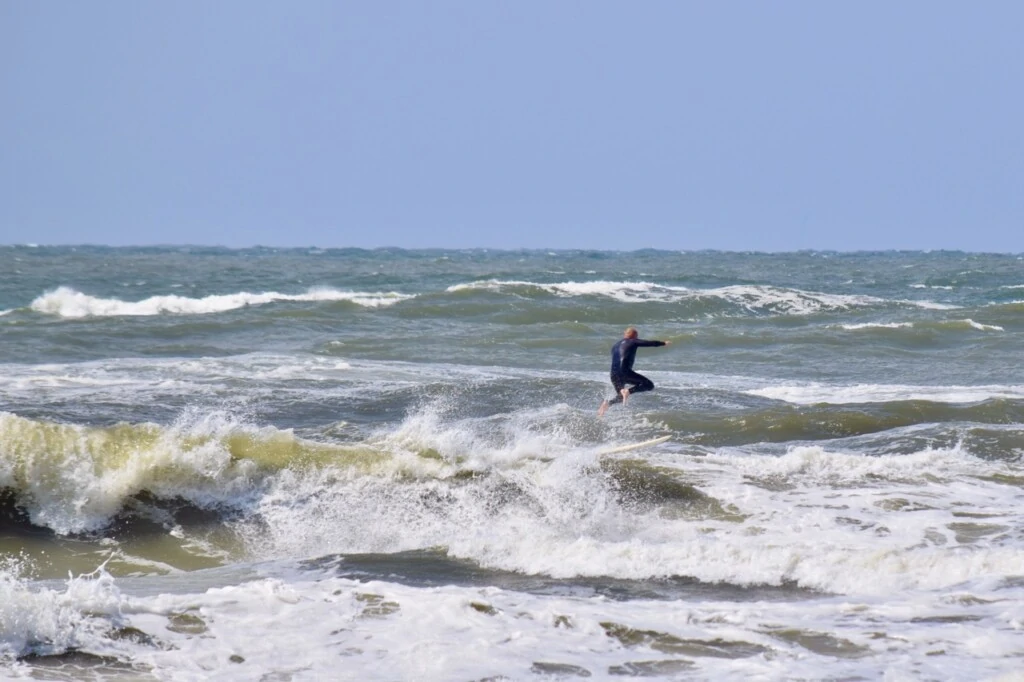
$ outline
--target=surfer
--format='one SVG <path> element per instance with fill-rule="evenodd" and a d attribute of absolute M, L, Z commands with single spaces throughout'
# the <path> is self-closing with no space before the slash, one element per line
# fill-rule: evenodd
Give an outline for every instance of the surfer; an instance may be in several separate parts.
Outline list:
<path fill-rule="evenodd" d="M 598 417 L 603 416 L 609 406 L 621 402 L 625 404 L 630 394 L 649 391 L 654 389 L 654 384 L 646 377 L 632 370 L 637 347 L 657 347 L 669 345 L 667 341 L 639 339 L 637 329 L 631 326 L 626 329 L 621 340 L 614 344 L 611 350 L 611 368 L 610 377 L 617 394 L 612 400 L 605 399 L 601 404 L 598 411 Z"/>

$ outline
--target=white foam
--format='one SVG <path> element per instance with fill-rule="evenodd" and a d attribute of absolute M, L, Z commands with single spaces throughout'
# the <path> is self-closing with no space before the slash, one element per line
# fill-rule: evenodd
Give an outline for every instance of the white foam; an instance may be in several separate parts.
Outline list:
<path fill-rule="evenodd" d="M 369 476 L 350 471 L 284 472 L 273 481 L 259 507 L 259 525 L 245 531 L 257 556 L 291 557 L 322 553 L 382 553 L 437 547 L 490 568 L 565 578 L 604 576 L 641 580 L 687 575 L 708 583 L 779 585 L 791 581 L 804 587 L 847 594 L 879 594 L 905 589 L 945 589 L 964 581 L 1010 574 L 1024 561 L 1024 549 L 998 545 L 964 546 L 954 539 L 957 505 L 978 505 L 1014 526 L 1024 497 L 1018 489 L 988 481 L 997 475 L 1016 476 L 1011 464 L 986 463 L 957 450 L 877 457 L 831 452 L 818 447 L 794 449 L 780 457 L 723 453 L 702 459 L 699 488 L 732 509 L 735 518 L 709 516 L 696 522 L 685 510 L 676 516 L 635 508 L 597 465 L 597 448 L 552 447 L 557 438 L 536 436 L 515 420 L 461 420 L 451 424 L 421 415 L 412 418 L 380 444 L 396 452 L 390 476 L 380 469 Z M 928 497 L 928 510 L 895 522 L 883 505 L 896 496 L 911 506 Z M 451 485 L 451 478 L 474 471 L 471 484 Z M 848 527 L 836 518 L 861 518 Z M 929 537 L 941 537 L 949 546 L 937 546 Z M 420 456 L 425 447 L 436 451 L 436 456 Z M 680 476 L 691 474 L 689 462 Z"/>
<path fill-rule="evenodd" d="M 962 322 L 968 325 L 972 328 L 981 331 L 997 331 L 1001 332 L 1005 330 L 1003 327 L 995 325 L 989 325 L 978 323 L 970 319 L 964 319 Z"/>
<path fill-rule="evenodd" d="M 798 404 L 815 404 L 820 403 L 841 404 L 875 403 L 914 400 L 923 400 L 948 403 L 970 403 L 993 399 L 1024 399 L 1024 386 L 1006 385 L 962 386 L 921 386 L 873 384 L 837 385 L 810 383 L 798 385 L 775 385 L 743 390 L 747 394 Z"/>
<path fill-rule="evenodd" d="M 929 301 L 905 300 L 899 302 L 901 303 L 929 310 L 953 310 L 961 307 L 953 304 L 942 303 Z"/>
<path fill-rule="evenodd" d="M 849 295 L 829 294 L 761 285 L 736 285 L 704 291 L 706 295 L 718 296 L 752 311 L 757 311 L 766 309 L 785 313 L 803 315 L 826 311 L 846 310 L 851 308 L 883 305 L 889 302 L 884 299 L 863 295 Z"/>
<path fill-rule="evenodd" d="M 360 582 L 329 577 L 318 582 L 267 579 L 232 588 L 217 589 L 191 598 L 131 600 L 131 622 L 140 629 L 159 632 L 173 647 L 137 651 L 140 661 L 171 677 L 196 678 L 216 669 L 221 675 L 233 655 L 249 678 L 295 675 L 312 679 L 375 680 L 405 679 L 434 680 L 502 678 L 520 680 L 537 677 L 536 664 L 558 664 L 600 679 L 616 679 L 610 670 L 638 661 L 675 659 L 673 655 L 652 650 L 649 644 L 629 648 L 607 632 L 610 624 L 644 633 L 664 633 L 679 640 L 752 644 L 771 654 L 734 658 L 689 655 L 689 673 L 706 679 L 817 678 L 826 670 L 872 678 L 906 671 L 946 673 L 1013 670 L 1014 634 L 994 608 L 980 610 L 991 637 L 984 648 L 958 640 L 965 635 L 909 622 L 909 618 L 893 617 L 871 624 L 882 610 L 876 603 L 852 604 L 837 599 L 804 604 L 667 603 L 652 601 L 617 602 L 596 598 L 541 597 L 495 589 L 471 589 L 447 586 L 424 590 L 382 581 Z M 862 649 L 852 660 L 815 655 L 798 644 L 773 636 L 776 631 L 813 632 L 816 625 Z M 200 637 L 166 631 L 169 615 L 187 608 L 201 614 L 207 629 Z M 918 594 L 902 598 L 899 605 L 928 613 L 949 612 Z M 925 653 L 937 646 L 947 647 L 941 663 L 929 665 Z M 979 623 L 967 627 L 970 634 L 983 637 L 987 631 Z M 891 628 L 893 637 L 877 637 L 878 630 Z"/>
<path fill-rule="evenodd" d="M 1012 529 L 1022 521 L 1020 507 L 1024 494 L 1020 489 L 995 482 L 997 475 L 1012 476 L 1021 474 L 1013 464 L 981 461 L 958 449 L 932 450 L 906 455 L 872 456 L 834 452 L 816 446 L 794 448 L 781 457 L 708 455 L 697 466 L 706 492 L 750 514 L 743 526 L 765 529 L 737 548 L 738 532 L 716 533 L 706 571 L 729 570 L 741 574 L 750 568 L 810 587 L 852 595 L 890 595 L 903 589 L 945 590 L 967 581 L 998 579 L 1021 572 L 1024 549 L 1000 539 L 999 528 Z M 988 539 L 958 541 L 958 528 L 989 523 Z M 750 558 L 752 566 L 731 567 L 719 552 L 723 548 Z M 962 512 L 984 512 L 981 521 Z"/>
<path fill-rule="evenodd" d="M 876 322 L 870 323 L 843 324 L 839 327 L 851 331 L 870 329 L 889 329 L 912 328 L 915 324 L 910 322 L 884 323 Z"/>
<path fill-rule="evenodd" d="M 173 295 L 155 296 L 139 301 L 124 301 L 119 299 L 94 297 L 67 287 L 60 287 L 54 291 L 43 294 L 31 303 L 31 309 L 37 312 L 69 318 L 119 316 L 148 316 L 164 314 L 207 314 L 223 312 L 249 306 L 285 301 L 347 301 L 366 307 L 390 306 L 415 296 L 396 292 L 378 292 L 374 293 L 345 291 L 322 287 L 315 287 L 302 294 L 287 294 L 276 292 L 252 293 L 244 292 L 195 298 Z"/>
<path fill-rule="evenodd" d="M 958 476 L 973 475 L 998 469 L 999 465 L 987 465 L 967 455 L 960 450 L 928 450 L 910 454 L 870 456 L 859 454 L 830 451 L 820 446 L 793 446 L 782 456 L 745 456 L 737 457 L 732 454 L 708 455 L 706 461 L 727 464 L 737 473 L 768 479 L 783 478 L 791 482 L 798 480 L 802 485 L 823 487 L 834 486 L 846 486 L 880 479 L 905 483 L 924 483 L 938 476 L 947 481 Z"/>
<path fill-rule="evenodd" d="M 35 404 L 53 401 L 60 403 L 71 397 L 79 401 L 111 401 L 133 404 L 166 404 L 170 397 L 187 397 L 190 404 L 204 398 L 240 404 L 267 391 L 294 391 L 295 398 L 320 400 L 362 398 L 396 390 L 412 390 L 429 382 L 449 382 L 456 377 L 465 382 L 485 382 L 512 378 L 560 376 L 578 378 L 578 374 L 554 371 L 444 364 L 429 364 L 395 361 L 352 361 L 332 355 L 300 353 L 254 353 L 232 356 L 193 358 L 122 358 L 75 363 L 29 364 L 12 363 L 0 364 L 0 396 L 15 404 L 27 401 Z M 240 384 L 249 387 L 240 392 Z"/>
<path fill-rule="evenodd" d="M 973 679 L 1016 671 L 1024 622 L 1024 587 L 1004 580 L 1022 573 L 1024 553 L 1013 532 L 1024 524 L 1024 489 L 1006 482 L 1022 475 L 1021 462 L 982 461 L 959 447 L 874 457 L 816 446 L 793 448 L 781 456 L 756 455 L 736 447 L 693 458 L 665 448 L 645 452 L 643 472 L 695 487 L 707 500 L 667 502 L 655 508 L 631 498 L 593 447 L 581 447 L 571 434 L 539 428 L 552 415 L 536 409 L 488 418 L 460 418 L 435 405 L 378 434 L 379 444 L 395 452 L 394 467 L 367 472 L 340 467 L 292 468 L 273 476 L 249 520 L 235 522 L 256 561 L 441 548 L 482 567 L 567 578 L 566 589 L 533 594 L 488 587 L 416 587 L 378 580 L 358 581 L 262 562 L 263 577 L 205 589 L 134 595 L 101 572 L 59 589 L 11 579 L 0 585 L 0 645 L 17 654 L 52 635 L 55 648 L 66 647 L 150 666 L 159 679 L 197 679 L 212 675 L 250 679 L 284 677 L 365 680 L 532 679 L 538 662 L 575 666 L 601 680 L 640 661 L 688 658 L 687 677 L 723 680 L 840 677 Z M 687 575 L 710 585 L 796 585 L 839 596 L 781 595 L 776 600 L 730 601 L 724 597 L 618 601 L 594 594 L 580 577 L 654 580 Z M 764 653 L 731 659 L 629 644 L 609 635 L 609 624 L 699 642 L 743 642 L 763 648 Z M 135 627 L 159 640 L 156 646 L 110 635 L 108 625 Z M 201 423 L 198 417 L 183 429 L 207 433 L 238 427 L 232 421 Z M 168 627 L 185 612 L 202 631 Z M 821 644 L 848 648 L 837 653 L 815 651 Z M 13 625 L 3 615 L 28 613 Z"/>
<path fill-rule="evenodd" d="M 1004 590 L 991 601 L 983 581 L 941 594 L 910 590 L 879 597 L 741 601 L 694 599 L 666 601 L 643 599 L 620 601 L 592 595 L 529 594 L 490 587 L 441 586 L 421 588 L 380 580 L 361 581 L 268 566 L 270 575 L 256 580 L 178 594 L 133 595 L 122 590 L 103 572 L 69 581 L 63 589 L 20 584 L 12 607 L 19 606 L 20 638 L 5 638 L 8 653 L 55 653 L 72 649 L 132 662 L 159 679 L 264 679 L 415 680 L 532 679 L 543 673 L 615 679 L 657 662 L 687 661 L 657 676 L 728 680 L 838 677 L 868 679 L 981 679 L 1014 674 L 1018 669 L 1022 589 Z M 114 629 L 128 626 L 154 640 L 112 636 Z M 31 664 L 15 663 L 19 673 L 31 675 Z M 730 645 L 753 650 L 729 656 Z M 52 638 L 53 645 L 32 645 Z"/>
<path fill-rule="evenodd" d="M 447 462 L 455 465 L 460 469 L 486 470 L 519 462 L 525 458 L 550 456 L 555 453 L 565 453 L 574 447 L 574 438 L 562 429 L 536 431 L 537 424 L 547 420 L 557 424 L 569 409 L 562 404 L 489 417 L 459 419 L 453 422 L 444 420 L 443 412 L 447 408 L 442 398 L 409 415 L 396 427 L 386 427 L 379 430 L 374 442 L 393 452 L 417 453 L 427 450 L 435 451 Z"/>
<path fill-rule="evenodd" d="M 87 648 L 109 651 L 115 647 L 114 642 L 105 638 L 111 620 L 118 616 L 122 602 L 121 596 L 109 574 L 102 570 L 90 576 L 69 579 L 64 591 L 33 588 L 28 581 L 21 579 L 9 566 L 0 570 L 0 662 L 31 652 L 41 654 L 57 654 L 76 649 Z M 122 654 L 129 653 L 122 648 Z"/>
<path fill-rule="evenodd" d="M 852 331 L 868 329 L 886 329 L 913 328 L 918 326 L 918 323 L 909 322 L 889 323 L 874 322 L 870 323 L 846 324 L 839 325 L 841 328 Z M 948 320 L 938 323 L 932 323 L 953 328 L 961 327 L 974 329 L 980 331 L 993 331 L 1000 332 L 1005 331 L 1003 327 L 995 325 L 988 325 L 976 322 L 968 318 L 960 320 Z"/>

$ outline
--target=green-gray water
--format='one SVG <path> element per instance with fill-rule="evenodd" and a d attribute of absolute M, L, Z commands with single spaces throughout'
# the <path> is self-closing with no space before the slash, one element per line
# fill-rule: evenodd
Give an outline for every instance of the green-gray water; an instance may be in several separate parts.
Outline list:
<path fill-rule="evenodd" d="M 40 678 L 195 679 L 216 673 L 240 679 L 478 679 L 642 675 L 705 678 L 979 679 L 1019 670 L 1024 652 L 1024 367 L 1024 261 L 1017 255 L 935 252 L 836 253 L 602 252 L 41 247 L 0 248 L 0 667 Z M 658 386 L 597 419 L 596 407 L 610 392 L 607 351 L 628 324 L 671 346 L 640 349 L 636 367 Z M 665 434 L 673 440 L 653 448 L 604 457 L 601 450 Z"/>

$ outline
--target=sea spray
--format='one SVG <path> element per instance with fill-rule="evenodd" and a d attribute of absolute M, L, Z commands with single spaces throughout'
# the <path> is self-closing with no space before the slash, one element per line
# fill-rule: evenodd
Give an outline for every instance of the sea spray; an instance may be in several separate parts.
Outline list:
<path fill-rule="evenodd" d="M 0 568 L 0 662 L 28 655 L 51 656 L 86 647 L 107 648 L 108 635 L 111 630 L 124 622 L 121 611 L 125 601 L 110 574 L 101 566 L 90 574 L 68 577 L 63 589 L 35 586 L 19 575 L 17 570 L 8 563 Z"/>

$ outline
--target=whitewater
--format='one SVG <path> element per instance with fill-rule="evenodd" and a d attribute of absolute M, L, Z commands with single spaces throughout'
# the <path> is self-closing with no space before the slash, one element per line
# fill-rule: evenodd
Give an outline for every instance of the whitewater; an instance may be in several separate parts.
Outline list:
<path fill-rule="evenodd" d="M 1020 255 L 947 252 L 795 253 L 151 248 L 0 246 L 0 679 L 122 680 L 344 680 L 755 679 L 1018 680 L 1024 665 L 1024 325 L 1024 261 Z M 671 346 L 640 349 L 636 367 L 657 385 L 598 419 L 597 406 L 608 394 L 609 350 L 628 324 Z M 607 449 L 664 435 L 669 442 L 607 456 Z"/>

